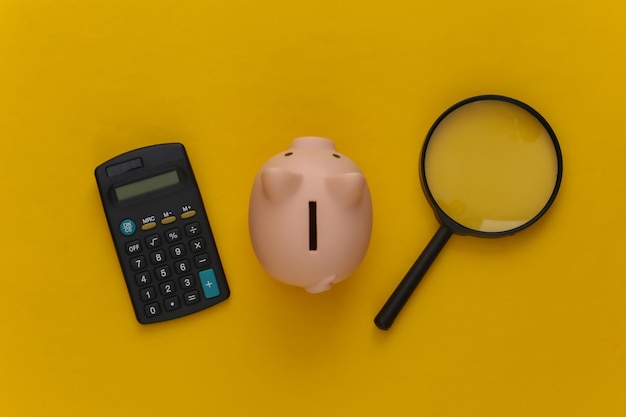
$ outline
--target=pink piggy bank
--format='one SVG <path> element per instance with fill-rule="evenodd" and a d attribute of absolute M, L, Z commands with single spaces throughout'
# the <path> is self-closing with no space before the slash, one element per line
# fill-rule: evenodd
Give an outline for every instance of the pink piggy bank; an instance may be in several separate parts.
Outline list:
<path fill-rule="evenodd" d="M 249 208 L 249 227 L 252 244 L 260 262 L 268 273 L 281 282 L 302 287 L 311 294 L 328 290 L 331 285 L 344 279 L 354 271 L 364 258 L 369 244 L 372 226 L 372 209 L 370 193 L 365 177 L 355 163 L 344 155 L 337 152 L 331 140 L 318 137 L 301 137 L 293 141 L 290 149 L 272 157 L 261 167 L 254 181 Z"/>

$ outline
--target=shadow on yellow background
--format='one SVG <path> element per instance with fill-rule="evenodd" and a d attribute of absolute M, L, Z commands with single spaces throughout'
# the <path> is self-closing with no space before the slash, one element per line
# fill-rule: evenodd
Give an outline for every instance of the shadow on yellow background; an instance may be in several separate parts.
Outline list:
<path fill-rule="evenodd" d="M 317 416 L 405 414 L 431 416 L 622 416 L 626 413 L 626 322 L 623 231 L 625 224 L 623 119 L 626 107 L 623 5 L 607 1 L 466 2 L 282 1 L 4 1 L 0 2 L 0 216 L 3 220 L 0 318 L 0 414 L 4 416 L 101 416 L 230 415 Z M 375 329 L 372 319 L 438 226 L 417 180 L 419 151 L 429 126 L 446 107 L 464 98 L 485 92 L 512 96 L 535 107 L 552 125 L 562 145 L 565 169 L 561 191 L 551 211 L 534 226 L 513 237 L 489 240 L 454 235 L 389 333 Z M 179 140 L 186 145 L 207 207 L 233 295 L 225 303 L 182 319 L 144 327 L 135 321 L 105 221 L 93 175 L 95 165 L 137 146 Z M 374 228 L 368 255 L 354 275 L 326 293 L 314 296 L 272 280 L 257 263 L 247 233 L 247 205 L 254 175 L 263 162 L 302 135 L 326 136 L 358 163 L 368 179 L 374 206 Z"/>

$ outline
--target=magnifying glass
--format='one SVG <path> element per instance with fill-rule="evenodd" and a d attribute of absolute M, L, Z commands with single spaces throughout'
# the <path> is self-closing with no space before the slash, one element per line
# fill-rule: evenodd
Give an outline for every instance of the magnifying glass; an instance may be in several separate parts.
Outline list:
<path fill-rule="evenodd" d="M 441 226 L 373 321 L 379 329 L 388 330 L 432 263 L 452 234 L 492 237 L 508 236 L 528 227 L 544 215 L 556 198 L 562 178 L 562 155 L 555 133 L 545 119 L 535 110 L 525 103 L 501 95 L 481 95 L 464 100 L 452 106 L 437 119 L 427 134 L 421 153 L 420 178 L 423 190 Z"/>

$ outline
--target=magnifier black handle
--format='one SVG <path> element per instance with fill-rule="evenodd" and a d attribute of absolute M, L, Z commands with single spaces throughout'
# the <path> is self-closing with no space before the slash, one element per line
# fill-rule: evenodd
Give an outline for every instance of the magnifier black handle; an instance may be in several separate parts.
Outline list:
<path fill-rule="evenodd" d="M 452 230 L 446 226 L 442 225 L 437 231 L 424 250 L 391 295 L 374 320 L 375 325 L 382 330 L 387 330 L 390 328 L 403 307 L 408 300 L 427 271 L 452 234 Z"/>

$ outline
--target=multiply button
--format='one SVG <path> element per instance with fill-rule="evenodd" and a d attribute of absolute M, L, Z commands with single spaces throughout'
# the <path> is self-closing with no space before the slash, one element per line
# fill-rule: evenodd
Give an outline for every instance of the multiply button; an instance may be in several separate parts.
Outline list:
<path fill-rule="evenodd" d="M 190 245 L 192 252 L 200 252 L 204 250 L 206 246 L 205 242 L 203 238 L 198 238 L 191 241 L 190 240 Z"/>

